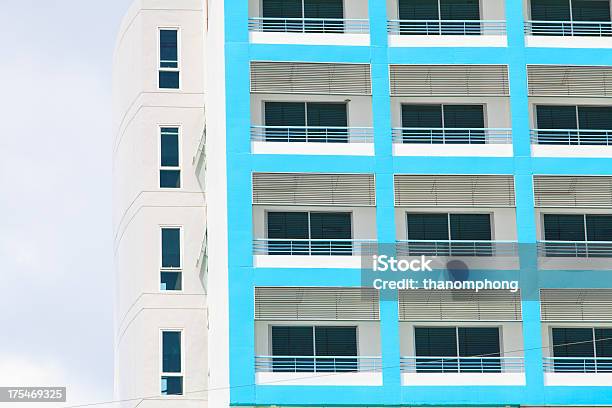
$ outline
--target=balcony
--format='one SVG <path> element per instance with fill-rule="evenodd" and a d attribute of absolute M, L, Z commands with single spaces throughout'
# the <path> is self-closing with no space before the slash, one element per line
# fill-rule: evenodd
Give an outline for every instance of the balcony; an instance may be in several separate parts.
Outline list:
<path fill-rule="evenodd" d="M 483 47 L 503 47 L 507 46 L 506 31 L 506 22 L 501 20 L 388 20 L 389 46 L 396 47 L 425 47 L 429 46 L 452 47 L 472 46 Z"/>
<path fill-rule="evenodd" d="M 372 255 L 376 253 L 376 240 L 334 239 L 254 239 L 253 243 L 254 263 L 255 267 L 278 267 L 289 266 L 297 268 L 362 268 L 362 255 Z"/>
<path fill-rule="evenodd" d="M 322 155 L 374 155 L 373 134 L 373 127 L 309 126 L 269 126 L 253 125 L 251 129 L 251 146 L 253 154 L 299 154 Z"/>
<path fill-rule="evenodd" d="M 599 1 L 541 0 L 531 0 L 528 19 L 525 23 L 526 45 L 534 47 L 598 48 L 607 48 L 612 46 L 612 24 L 610 20 L 610 5 L 608 0 Z"/>
<path fill-rule="evenodd" d="M 553 258 L 557 257 L 574 258 L 612 258 L 612 241 L 598 241 L 588 242 L 582 241 L 538 241 L 538 252 L 539 256 Z"/>
<path fill-rule="evenodd" d="M 506 36 L 505 8 L 503 0 L 490 0 L 486 1 L 468 0 L 390 0 L 388 8 L 388 21 L 387 25 L 390 47 L 505 47 L 507 43 Z"/>
<path fill-rule="evenodd" d="M 442 257 L 510 257 L 517 256 L 517 251 L 518 243 L 515 241 L 474 241 L 452 240 L 405 240 L 397 242 L 397 251 L 398 255 L 407 256 L 421 256 L 419 255 Z"/>
<path fill-rule="evenodd" d="M 382 385 L 382 357 L 356 356 L 334 356 L 330 357 L 310 356 L 255 356 L 256 383 L 262 385 L 268 383 L 272 385 L 340 385 L 367 386 Z"/>
<path fill-rule="evenodd" d="M 418 127 L 410 128 L 392 128 L 393 146 L 393 154 L 399 156 L 491 156 L 512 157 L 512 134 L 510 128 L 422 128 Z"/>
<path fill-rule="evenodd" d="M 323 8 L 317 1 L 307 0 L 249 0 L 249 19 L 248 23 L 250 43 L 284 44 L 341 45 L 368 46 L 370 42 L 369 35 L 369 23 L 367 11 L 367 0 L 358 0 L 351 2 L 350 7 L 346 7 L 341 0 L 328 0 Z"/>
<path fill-rule="evenodd" d="M 420 357 L 401 357 L 400 365 L 403 385 L 419 386 L 454 385 L 525 385 L 524 362 L 523 357 L 438 357 L 434 356 Z"/>
<path fill-rule="evenodd" d="M 538 157 L 612 157 L 612 130 L 572 129 L 531 129 L 532 155 Z"/>

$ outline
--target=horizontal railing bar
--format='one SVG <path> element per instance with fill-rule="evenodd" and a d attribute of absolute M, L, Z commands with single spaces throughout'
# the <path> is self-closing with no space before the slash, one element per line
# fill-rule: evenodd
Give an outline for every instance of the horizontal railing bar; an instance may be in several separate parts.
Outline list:
<path fill-rule="evenodd" d="M 253 251 L 255 255 L 310 255 L 345 256 L 365 254 L 370 254 L 375 252 L 376 240 L 331 239 L 253 239 Z"/>
<path fill-rule="evenodd" d="M 251 140 L 255 141 L 278 142 L 307 142 L 324 143 L 328 142 L 333 143 L 373 143 L 374 131 L 372 127 L 349 127 L 327 126 L 273 126 L 253 125 L 251 128 Z"/>
<path fill-rule="evenodd" d="M 487 34 L 497 34 L 504 35 L 506 32 L 506 21 L 502 20 L 445 20 L 441 19 L 423 20 L 399 20 L 393 19 L 388 21 L 387 25 L 389 33 L 393 34 L 436 35 L 441 35 L 458 34 L 462 35 Z"/>
<path fill-rule="evenodd" d="M 525 31 L 527 34 L 561 36 L 612 36 L 612 22 L 608 21 L 571 21 L 549 20 L 529 20 L 525 22 Z"/>
<path fill-rule="evenodd" d="M 600 258 L 605 258 L 612 257 L 612 241 L 544 241 L 537 241 L 538 255 L 546 257 L 560 257 L 583 258 L 591 258 L 595 257 Z"/>
<path fill-rule="evenodd" d="M 421 356 L 417 357 L 400 357 L 400 368 L 402 372 L 415 372 L 419 373 L 438 372 L 475 373 L 501 373 L 524 372 L 524 357 L 506 357 L 502 356 L 496 357 L 472 357 L 450 356 Z"/>
<path fill-rule="evenodd" d="M 481 241 L 447 240 L 396 240 L 396 249 L 398 254 L 404 256 L 426 255 L 429 256 L 480 256 L 490 257 L 497 256 L 516 256 L 518 252 L 518 241 Z"/>
<path fill-rule="evenodd" d="M 250 17 L 248 23 L 249 30 L 254 31 L 287 32 L 301 32 L 305 33 L 314 32 L 332 33 L 336 34 L 349 33 L 369 33 L 369 19 L 363 19 L 325 18 L 310 18 L 306 17 L 302 18 L 264 17 Z"/>
<path fill-rule="evenodd" d="M 532 144 L 579 145 L 612 145 L 612 130 L 592 129 L 531 129 L 530 132 Z"/>
<path fill-rule="evenodd" d="M 412 143 L 419 144 L 512 144 L 512 129 L 508 128 L 422 128 L 418 127 L 412 128 L 401 127 L 399 128 L 392 128 L 392 138 L 395 143 L 410 144 Z"/>

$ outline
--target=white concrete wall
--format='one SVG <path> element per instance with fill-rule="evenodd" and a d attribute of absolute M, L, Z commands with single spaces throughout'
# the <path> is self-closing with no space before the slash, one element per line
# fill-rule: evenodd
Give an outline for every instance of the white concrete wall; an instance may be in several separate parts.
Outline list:
<path fill-rule="evenodd" d="M 421 208 L 395 208 L 396 229 L 396 240 L 407 240 L 407 222 L 406 213 L 487 213 L 492 214 L 492 239 L 501 241 L 510 240 L 510 241 L 517 240 L 516 217 L 514 208 L 497 208 L 493 209 L 487 208 L 451 208 L 439 207 L 433 208 L 429 207 Z"/>
<path fill-rule="evenodd" d="M 343 103 L 348 101 L 347 116 L 349 126 L 354 127 L 373 127 L 372 112 L 371 96 L 317 95 L 287 94 L 263 94 L 253 93 L 251 96 L 251 125 L 264 125 L 264 102 L 280 102 L 284 101 L 301 102 L 330 102 Z"/>
<path fill-rule="evenodd" d="M 136 0 L 126 15 L 117 37 L 113 74 L 114 137 L 113 148 L 113 177 L 114 183 L 113 212 L 116 285 L 115 397 L 122 399 L 159 395 L 159 399 L 144 400 L 139 407 L 162 406 L 189 407 L 204 406 L 196 398 L 206 398 L 205 394 L 193 392 L 207 388 L 207 363 L 206 298 L 196 265 L 206 225 L 205 199 L 196 177 L 192 162 L 204 125 L 204 85 L 203 30 L 204 13 L 201 0 L 185 0 L 179 3 L 169 0 Z M 184 397 L 161 397 L 160 392 L 160 329 L 180 329 L 183 333 Z M 159 291 L 160 269 L 160 225 L 182 226 L 183 230 L 182 242 L 183 290 L 179 293 L 164 293 Z M 159 128 L 163 125 L 180 126 L 180 157 L 182 184 L 181 189 L 165 190 L 159 189 Z M 179 28 L 179 47 L 181 74 L 181 90 L 158 90 L 158 31 L 160 27 Z"/>
<path fill-rule="evenodd" d="M 474 104 L 485 105 L 484 111 L 485 115 L 485 127 L 492 128 L 511 128 L 509 97 L 436 97 L 420 96 L 418 97 L 391 97 L 391 104 L 392 128 L 401 127 L 401 104 Z"/>
<path fill-rule="evenodd" d="M 353 239 L 376 239 L 376 211 L 374 207 L 365 207 L 315 206 L 275 206 L 253 205 L 253 230 L 254 238 L 267 238 L 266 211 L 288 211 L 335 212 L 351 212 Z"/>

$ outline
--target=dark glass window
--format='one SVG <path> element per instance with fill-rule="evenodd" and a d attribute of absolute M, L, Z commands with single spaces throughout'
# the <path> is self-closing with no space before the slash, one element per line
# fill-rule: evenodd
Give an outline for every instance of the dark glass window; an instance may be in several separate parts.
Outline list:
<path fill-rule="evenodd" d="M 343 19 L 343 0 L 304 0 L 304 17 L 307 18 L 323 19 L 327 18 L 332 19 Z"/>
<path fill-rule="evenodd" d="M 594 330 L 596 343 L 595 342 L 596 350 L 596 355 L 599 357 L 608 358 L 612 358 L 612 328 L 597 328 Z M 612 362 L 608 361 L 607 365 L 612 372 Z"/>
<path fill-rule="evenodd" d="M 266 102 L 264 106 L 266 131 L 266 141 L 299 142 L 337 142 L 344 143 L 348 142 L 348 132 L 346 128 L 348 124 L 346 103 L 292 102 Z M 302 129 L 306 125 L 309 129 Z"/>
<path fill-rule="evenodd" d="M 344 22 L 335 20 L 344 18 L 343 0 L 263 0 L 263 17 L 269 19 L 265 22 L 264 31 L 308 32 L 344 32 Z M 304 18 L 304 21 L 298 20 Z"/>
<path fill-rule="evenodd" d="M 402 104 L 402 127 L 407 128 L 417 128 L 421 127 L 426 128 L 439 128 L 443 127 L 442 114 L 442 105 L 424 105 Z"/>
<path fill-rule="evenodd" d="M 537 105 L 536 108 L 537 128 L 542 129 L 577 129 L 577 123 L 576 106 L 546 105 Z"/>
<path fill-rule="evenodd" d="M 481 105 L 443 105 L 444 113 L 444 128 L 484 128 L 484 107 Z"/>
<path fill-rule="evenodd" d="M 439 20 L 439 15 L 438 0 L 399 0 L 399 20 Z"/>
<path fill-rule="evenodd" d="M 448 214 L 430 213 L 409 213 L 407 216 L 407 231 L 409 240 L 449 240 L 448 223 Z"/>
<path fill-rule="evenodd" d="M 531 8 L 531 20 L 550 21 L 569 21 L 571 17 L 570 14 L 570 9 L 569 0 L 530 0 Z"/>
<path fill-rule="evenodd" d="M 612 130 L 612 107 L 602 107 L 578 106 L 578 120 L 580 129 L 607 130 Z"/>
<path fill-rule="evenodd" d="M 267 220 L 268 238 L 273 239 L 309 239 L 309 227 L 308 212 L 267 212 Z"/>
<path fill-rule="evenodd" d="M 608 328 L 572 328 L 552 328 L 553 355 L 556 359 L 554 363 L 555 372 L 612 372 L 612 363 L 608 360 L 597 360 L 593 357 L 604 358 L 604 359 L 612 357 L 612 329 Z"/>
<path fill-rule="evenodd" d="M 159 87 L 162 89 L 179 89 L 179 71 L 159 71 Z"/>
<path fill-rule="evenodd" d="M 587 241 L 612 241 L 612 215 L 586 215 L 586 223 Z"/>
<path fill-rule="evenodd" d="M 180 180 L 179 157 L 179 128 L 162 127 L 161 129 L 160 158 L 160 163 L 161 167 L 160 172 L 160 188 L 180 188 L 181 184 Z"/>
<path fill-rule="evenodd" d="M 585 241 L 584 215 L 565 214 L 544 214 L 544 239 L 548 241 Z"/>
<path fill-rule="evenodd" d="M 442 20 L 480 20 L 479 1 L 477 0 L 440 0 L 440 15 Z"/>
<path fill-rule="evenodd" d="M 182 290 L 182 273 L 178 271 L 161 271 L 160 280 L 160 290 L 165 291 Z"/>
<path fill-rule="evenodd" d="M 173 331 L 164 331 L 162 334 L 162 373 L 181 373 L 181 332 Z"/>
<path fill-rule="evenodd" d="M 572 10 L 572 18 L 574 21 L 601 22 L 610 22 L 610 0 L 571 0 Z"/>
<path fill-rule="evenodd" d="M 415 330 L 415 353 L 418 358 L 416 362 L 416 372 L 458 372 L 457 346 L 457 331 L 455 327 L 417 327 Z M 432 359 L 422 357 L 434 357 Z"/>
<path fill-rule="evenodd" d="M 161 376 L 161 395 L 183 395 L 183 380 L 182 376 Z"/>
<path fill-rule="evenodd" d="M 276 17 L 283 18 L 302 18 L 302 0 L 263 0 L 262 5 L 263 18 L 272 18 Z"/>
<path fill-rule="evenodd" d="M 485 240 L 491 240 L 491 218 L 489 214 L 450 214 L 450 234 L 451 240 L 468 240 L 472 241 Z"/>
<path fill-rule="evenodd" d="M 402 127 L 407 128 L 403 132 L 404 142 L 417 143 L 485 143 L 485 135 L 483 129 L 485 125 L 484 120 L 484 105 L 424 105 L 402 104 Z M 425 128 L 422 130 L 411 128 Z"/>
<path fill-rule="evenodd" d="M 180 228 L 162 228 L 162 268 L 181 268 L 180 257 Z"/>
<path fill-rule="evenodd" d="M 351 213 L 313 213 L 310 214 L 310 223 L 311 239 L 351 239 Z"/>
<path fill-rule="evenodd" d="M 306 126 L 305 113 L 305 103 L 299 102 L 265 102 L 264 108 L 265 112 L 265 124 L 268 126 Z"/>
<path fill-rule="evenodd" d="M 171 30 L 165 29 L 160 31 L 160 68 L 178 68 L 178 34 L 177 30 Z"/>

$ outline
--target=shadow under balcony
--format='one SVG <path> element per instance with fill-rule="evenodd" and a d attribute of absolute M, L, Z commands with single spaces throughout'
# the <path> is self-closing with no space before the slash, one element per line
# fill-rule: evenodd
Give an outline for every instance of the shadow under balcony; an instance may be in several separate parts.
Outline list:
<path fill-rule="evenodd" d="M 512 142 L 512 130 L 507 128 L 402 128 L 392 128 L 393 146 L 393 154 L 397 156 L 488 156 L 511 157 L 513 153 Z"/>

